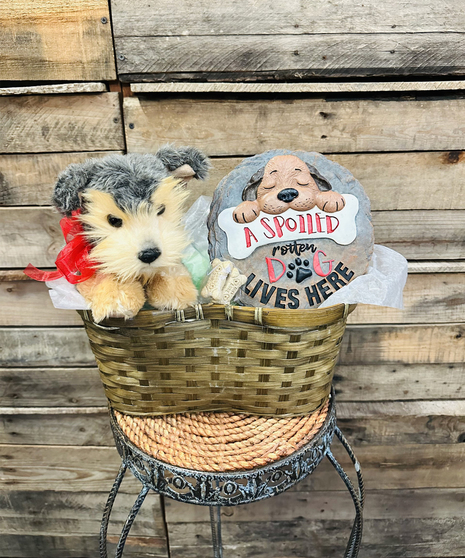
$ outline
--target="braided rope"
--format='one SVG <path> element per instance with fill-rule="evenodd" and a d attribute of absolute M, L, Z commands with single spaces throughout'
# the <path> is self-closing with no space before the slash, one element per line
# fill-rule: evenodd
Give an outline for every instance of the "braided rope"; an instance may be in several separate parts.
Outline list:
<path fill-rule="evenodd" d="M 132 443 L 152 457 L 176 466 L 204 471 L 220 472 L 246 470 L 266 465 L 288 456 L 309 442 L 319 431 L 323 425 L 328 412 L 328 402 L 319 410 L 306 416 L 286 418 L 264 417 L 230 413 L 199 413 L 172 415 L 157 417 L 135 417 L 114 411 L 119 426 Z"/>

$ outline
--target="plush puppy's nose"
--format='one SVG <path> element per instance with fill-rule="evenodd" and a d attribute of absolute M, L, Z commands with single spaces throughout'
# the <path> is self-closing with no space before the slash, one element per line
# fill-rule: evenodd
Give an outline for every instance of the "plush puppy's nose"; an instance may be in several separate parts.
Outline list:
<path fill-rule="evenodd" d="M 161 255 L 161 251 L 157 248 L 150 248 L 152 249 L 147 249 L 142 251 L 138 254 L 138 258 L 144 263 L 150 264 L 154 261 Z"/>
<path fill-rule="evenodd" d="M 288 188 L 284 189 L 278 193 L 277 198 L 281 201 L 288 203 L 295 199 L 297 196 L 298 198 L 299 192 L 295 189 L 291 188 Z"/>

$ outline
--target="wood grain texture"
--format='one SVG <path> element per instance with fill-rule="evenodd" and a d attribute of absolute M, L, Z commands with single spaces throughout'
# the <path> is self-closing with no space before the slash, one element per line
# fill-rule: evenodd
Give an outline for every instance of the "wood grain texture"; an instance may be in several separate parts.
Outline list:
<path fill-rule="evenodd" d="M 0 306 L 2 309 L 0 316 L 0 324 L 5 326 L 9 325 L 22 326 L 35 325 L 39 326 L 44 325 L 54 326 L 67 325 L 82 325 L 82 320 L 75 310 L 59 310 L 54 307 L 49 295 L 49 291 L 43 282 L 27 281 L 12 281 L 10 282 L 0 282 Z"/>
<path fill-rule="evenodd" d="M 225 555 L 247 558 L 284 558 L 303 557 L 322 558 L 344 556 L 352 525 L 352 520 L 317 520 L 309 522 L 304 519 L 263 523 L 255 519 L 249 523 L 232 524 L 225 526 L 223 533 L 223 543 Z M 465 548 L 463 542 L 464 521 L 461 517 L 434 519 L 417 519 L 407 520 L 402 518 L 364 521 L 364 535 L 359 558 L 385 557 L 394 558 L 462 558 Z M 172 558 L 202 558 L 211 552 L 211 534 L 209 524 L 179 524 L 169 525 L 170 550 Z"/>
<path fill-rule="evenodd" d="M 465 401 L 406 402 L 337 402 L 338 423 L 353 446 L 420 444 L 459 444 L 465 436 Z M 0 407 L 0 444 L 17 444 L 63 446 L 105 446 L 112 447 L 114 443 L 110 428 L 107 406 L 97 408 L 43 408 Z"/>
<path fill-rule="evenodd" d="M 1 445 L 0 450 L 0 458 L 5 465 L 0 484 L 1 489 L 28 491 L 47 490 L 74 492 L 91 491 L 108 493 L 120 464 L 120 458 L 115 448 L 98 447 Z M 361 446 L 357 448 L 357 456 L 363 465 L 363 473 L 367 489 L 463 488 L 465 480 L 465 471 L 463 467 L 465 449 L 463 444 L 414 444 L 398 446 Z M 345 486 L 337 475 L 329 462 L 324 460 L 314 473 L 293 488 L 291 492 L 307 492 L 312 490 L 345 491 Z M 122 493 L 138 494 L 140 490 L 140 483 L 129 474 L 121 486 Z M 335 445 L 334 450 L 344 467 L 350 468 L 348 461 Z M 443 473 L 447 466 L 447 476 Z"/>
<path fill-rule="evenodd" d="M 0 125 L 2 132 L 0 139 L 0 153 L 10 153 L 67 152 L 105 150 L 119 150 L 124 149 L 120 109 L 117 93 L 103 93 L 92 95 L 47 95 L 8 97 L 0 97 Z"/>
<path fill-rule="evenodd" d="M 348 326 L 344 335 L 339 361 L 342 365 L 395 364 L 408 364 L 463 363 L 463 357 L 465 333 L 465 324 L 446 324 L 442 325 L 384 325 Z M 3 367 L 43 367 L 47 366 L 62 367 L 70 366 L 75 367 L 95 366 L 95 361 L 84 330 L 80 327 L 46 328 L 21 328 L 9 327 L 0 329 L 0 345 L 2 352 Z"/>
<path fill-rule="evenodd" d="M 387 401 L 460 400 L 464 399 L 463 377 L 465 372 L 465 365 L 461 363 L 413 364 L 380 364 L 340 365 L 336 366 L 334 382 L 338 402 L 365 402 Z M 47 407 L 76 408 L 103 407 L 107 405 L 97 368 L 61 368 L 39 367 L 37 368 L 0 368 L 0 396 L 2 405 L 19 409 Z"/>
<path fill-rule="evenodd" d="M 69 94 L 74 93 L 87 93 L 106 92 L 107 88 L 105 83 L 97 82 L 89 82 L 87 83 L 69 83 L 45 85 L 36 85 L 0 88 L 0 96 L 13 95 L 53 94 L 61 94 L 65 93 Z"/>
<path fill-rule="evenodd" d="M 409 401 L 426 400 L 464 399 L 463 376 L 465 372 L 465 367 L 463 363 L 410 364 L 399 362 L 393 364 L 353 365 L 345 365 L 339 364 L 336 368 L 334 378 L 334 385 L 338 401 L 366 401 L 405 400 Z"/>
<path fill-rule="evenodd" d="M 391 211 L 373 212 L 374 231 L 376 242 L 394 249 L 410 260 L 429 260 L 434 259 L 451 260 L 463 258 L 463 237 L 465 233 L 465 210 L 435 211 Z M 0 269 L 23 268 L 29 263 L 33 263 L 36 267 L 53 267 L 57 256 L 64 243 L 59 223 L 61 215 L 53 208 L 8 207 L 0 209 Z"/>
<path fill-rule="evenodd" d="M 11 407 L 85 407 L 104 407 L 107 403 L 97 368 L 50 368 L 20 368 L 0 369 L 0 398 L 3 405 Z"/>
<path fill-rule="evenodd" d="M 109 8 L 106 0 L 39 0 L 22 0 L 18 2 L 3 2 L 0 11 L 0 48 L 2 55 L 0 62 L 0 81 L 76 81 L 111 80 L 116 78 L 112 43 L 111 26 L 109 22 Z"/>
<path fill-rule="evenodd" d="M 174 10 L 170 0 L 159 0 L 155 3 L 148 0 L 112 0 L 113 23 L 115 36 L 148 36 L 180 34 L 185 30 L 191 35 L 240 35 L 263 34 L 278 35 L 283 34 L 384 33 L 388 34 L 424 32 L 462 32 L 465 24 L 465 10 L 462 3 L 451 0 L 446 1 L 440 10 L 430 0 L 422 2 L 418 0 L 406 4 L 401 0 L 394 0 L 386 4 L 371 0 L 364 1 L 363 5 L 345 0 L 336 0 L 330 5 L 313 0 L 309 0 L 304 3 L 294 0 L 284 3 L 278 0 L 251 2 L 247 0 L 233 0 L 227 4 L 212 3 L 207 0 L 183 0 L 182 10 Z M 188 25 L 184 13 L 189 13 Z"/>
<path fill-rule="evenodd" d="M 118 75 L 124 81 L 159 80 L 165 81 L 194 78 L 204 80 L 208 77 L 215 80 L 230 79 L 247 80 L 272 79 L 312 79 L 326 77 L 405 76 L 439 76 L 460 75 L 464 73 L 465 42 L 461 34 L 455 33 L 388 34 L 366 33 L 354 34 L 336 33 L 329 35 L 272 35 L 199 36 L 183 35 L 178 29 L 173 36 L 153 37 L 125 36 L 115 38 Z"/>
<path fill-rule="evenodd" d="M 76 535 L 63 533 L 49 534 L 45 531 L 40 534 L 22 534 L 18 535 L 13 533 L 2 535 L 2 544 L 0 548 L 0 558 L 93 558 L 99 555 L 99 539 L 98 534 L 84 535 Z M 130 536 L 127 541 L 124 552 L 124 558 L 169 558 L 164 545 L 165 543 L 155 536 Z M 108 556 L 114 556 L 120 535 L 108 535 Z"/>
<path fill-rule="evenodd" d="M 329 154 L 328 158 L 348 168 L 361 183 L 370 199 L 372 210 L 453 209 L 465 209 L 465 157 L 463 151 L 451 151 L 447 152 L 335 154 Z M 68 164 L 81 162 L 88 158 L 103 156 L 113 152 L 93 152 L 88 153 L 64 153 L 21 155 L 0 155 L 0 205 L 49 205 L 52 189 L 57 176 Z M 231 157 L 211 159 L 212 167 L 208 179 L 204 182 L 191 182 L 189 186 L 191 193 L 189 202 L 193 202 L 200 195 L 212 196 L 214 190 L 222 178 L 230 172 L 241 162 L 243 158 Z"/>
<path fill-rule="evenodd" d="M 465 273 L 417 273 L 409 275 L 404 292 L 404 310 L 398 310 L 381 306 L 359 305 L 349 317 L 349 324 L 374 324 L 399 323 L 408 324 L 461 322 L 465 313 Z M 72 326 L 83 324 L 80 316 L 74 310 L 60 310 L 53 307 L 47 287 L 43 283 L 29 280 L 12 281 L 0 281 L 0 306 L 2 310 L 0 317 L 0 326 Z"/>
<path fill-rule="evenodd" d="M 256 83 L 244 82 L 240 83 L 228 82 L 168 82 L 130 83 L 130 92 L 139 94 L 156 93 L 216 93 L 277 94 L 322 93 L 359 93 L 419 91 L 456 91 L 465 89 L 465 81 L 459 80 L 443 81 L 417 81 L 365 82 L 297 82 L 292 83 L 274 82 Z"/>
<path fill-rule="evenodd" d="M 127 146 L 129 152 L 149 152 L 166 142 L 195 145 L 211 156 L 251 155 L 281 146 L 291 149 L 311 149 L 322 153 L 347 152 L 462 150 L 464 146 L 462 137 L 465 132 L 465 99 L 406 101 L 397 102 L 370 100 L 327 102 L 316 99 L 264 100 L 215 100 L 165 99 L 152 100 L 147 98 L 127 97 L 124 101 Z"/>
<path fill-rule="evenodd" d="M 97 537 L 107 494 L 101 491 L 95 492 L 86 491 L 75 493 L 56 491 L 30 491 L 24 492 L 11 489 L 0 493 L 0 504 L 2 508 L 2 520 L 0 524 L 0 531 L 2 535 L 12 532 L 18 535 L 39 535 L 43 533 L 54 534 L 93 535 Z M 153 536 L 159 538 L 161 543 L 165 540 L 161 513 L 160 498 L 155 492 L 150 492 L 131 531 L 131 536 Z M 113 536 L 120 534 L 118 529 L 125 520 L 128 512 L 134 502 L 134 497 L 130 494 L 120 493 L 119 504 L 114 507 L 112 514 L 112 520 L 109 525 L 109 534 Z"/>
<path fill-rule="evenodd" d="M 86 152 L 35 154 L 24 155 L 22 154 L 0 155 L 0 206 L 17 205 L 50 205 L 54 186 L 58 175 L 70 164 L 83 162 L 90 158 L 99 157 L 121 152 L 113 151 L 104 152 L 99 151 L 95 152 Z"/>

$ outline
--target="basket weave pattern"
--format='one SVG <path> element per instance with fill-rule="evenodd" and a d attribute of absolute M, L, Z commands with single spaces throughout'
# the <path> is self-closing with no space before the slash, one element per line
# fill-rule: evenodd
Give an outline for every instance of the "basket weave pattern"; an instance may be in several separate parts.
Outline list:
<path fill-rule="evenodd" d="M 204 306 L 197 320 L 193 308 L 185 312 L 186 322 L 176 322 L 174 313 L 143 310 L 133 320 L 109 319 L 101 325 L 94 323 L 89 312 L 81 312 L 90 342 L 99 367 L 107 398 L 114 409 L 128 415 L 156 415 L 208 411 L 224 411 L 269 416 L 280 415 L 295 416 L 307 414 L 321 407 L 329 397 L 334 369 L 346 323 L 348 308 L 341 305 L 319 310 L 274 310 L 215 305 Z"/>

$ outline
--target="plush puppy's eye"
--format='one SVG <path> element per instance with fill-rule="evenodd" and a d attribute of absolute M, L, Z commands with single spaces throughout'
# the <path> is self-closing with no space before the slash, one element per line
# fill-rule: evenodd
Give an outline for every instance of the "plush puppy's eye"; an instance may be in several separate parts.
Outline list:
<path fill-rule="evenodd" d="M 114 216 L 110 214 L 110 215 L 107 216 L 107 219 L 110 225 L 116 228 L 117 228 L 121 227 L 123 223 L 122 219 Z"/>
<path fill-rule="evenodd" d="M 166 208 L 165 205 L 161 205 L 158 209 L 157 215 L 159 216 L 163 214 L 164 213 Z"/>

